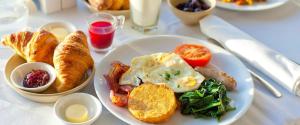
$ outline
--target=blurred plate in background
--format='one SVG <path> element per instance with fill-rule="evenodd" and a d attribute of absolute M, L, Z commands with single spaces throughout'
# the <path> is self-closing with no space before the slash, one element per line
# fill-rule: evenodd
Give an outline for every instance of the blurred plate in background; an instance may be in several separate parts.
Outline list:
<path fill-rule="evenodd" d="M 231 10 L 240 11 L 258 11 L 270 9 L 278 7 L 286 3 L 289 0 L 268 0 L 265 2 L 255 3 L 252 5 L 243 5 L 245 6 L 238 5 L 235 3 L 227 3 L 220 1 L 222 0 L 217 0 L 217 2 L 216 6 L 222 8 Z"/>

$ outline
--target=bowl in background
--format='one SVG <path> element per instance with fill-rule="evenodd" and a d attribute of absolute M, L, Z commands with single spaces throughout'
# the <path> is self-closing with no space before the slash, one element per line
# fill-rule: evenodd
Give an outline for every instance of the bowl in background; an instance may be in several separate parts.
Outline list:
<path fill-rule="evenodd" d="M 56 22 L 51 22 L 41 26 L 39 29 L 40 30 L 45 30 L 52 33 L 53 34 L 54 34 L 59 42 L 62 42 L 66 36 L 73 32 L 75 32 L 77 30 L 75 26 L 72 24 L 68 22 L 62 21 L 58 21 Z M 56 31 L 56 32 L 54 31 L 55 29 Z"/>
<path fill-rule="evenodd" d="M 64 28 L 70 32 L 74 32 L 76 31 L 76 27 L 72 24 L 67 22 L 62 21 L 59 21 L 55 22 L 50 22 L 46 24 L 41 26 L 39 29 L 44 30 L 48 30 L 46 31 L 53 29 L 51 28 L 60 27 Z"/>
<path fill-rule="evenodd" d="M 167 0 L 167 2 L 170 7 L 172 11 L 184 24 L 189 25 L 193 25 L 198 24 L 201 19 L 210 14 L 211 14 L 216 5 L 216 0 L 204 0 L 204 2 L 210 6 L 210 8 L 206 10 L 202 10 L 197 12 L 189 12 L 181 10 L 176 7 L 177 5 L 186 2 L 188 2 L 188 0 Z"/>

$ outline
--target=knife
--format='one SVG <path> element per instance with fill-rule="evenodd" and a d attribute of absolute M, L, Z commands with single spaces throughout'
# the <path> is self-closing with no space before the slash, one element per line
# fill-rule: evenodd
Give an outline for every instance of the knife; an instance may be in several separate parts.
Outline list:
<path fill-rule="evenodd" d="M 246 66 L 248 71 L 252 76 L 253 77 L 260 81 L 260 83 L 262 83 L 274 96 L 278 98 L 282 97 L 282 93 L 271 84 L 266 80 L 260 76 L 252 70 Z M 214 43 L 213 44 L 218 46 L 226 50 L 231 53 L 230 51 L 231 50 L 226 49 L 226 47 L 225 47 L 216 40 L 212 38 L 208 38 L 208 40 L 210 43 Z M 243 59 L 241 59 L 238 57 L 241 61 Z M 232 53 L 234 56 L 235 54 Z"/>

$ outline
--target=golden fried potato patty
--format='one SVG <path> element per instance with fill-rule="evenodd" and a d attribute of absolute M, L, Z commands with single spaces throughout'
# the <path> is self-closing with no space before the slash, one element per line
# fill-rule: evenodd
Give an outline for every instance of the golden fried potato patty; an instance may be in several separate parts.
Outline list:
<path fill-rule="evenodd" d="M 152 123 L 160 123 L 165 121 L 169 119 L 175 112 L 177 106 L 176 99 L 174 92 L 168 87 L 164 85 L 158 85 L 149 83 L 145 83 L 133 89 L 130 94 L 128 101 L 128 108 L 132 115 L 136 118 L 142 121 Z"/>

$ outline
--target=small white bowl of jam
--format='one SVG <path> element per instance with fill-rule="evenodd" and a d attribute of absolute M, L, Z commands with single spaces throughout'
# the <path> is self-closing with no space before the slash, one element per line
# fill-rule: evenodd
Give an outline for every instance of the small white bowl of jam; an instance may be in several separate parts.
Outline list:
<path fill-rule="evenodd" d="M 96 121 L 100 115 L 102 111 L 102 106 L 98 99 L 95 97 L 89 94 L 83 93 L 75 93 L 59 98 L 54 105 L 54 113 L 55 115 L 63 124 L 68 125 L 89 125 Z"/>
<path fill-rule="evenodd" d="M 25 63 L 16 67 L 12 72 L 10 78 L 14 86 L 15 86 L 20 89 L 27 91 L 34 92 L 40 92 L 44 91 L 52 85 L 50 84 L 53 84 L 56 78 L 56 76 L 55 69 L 50 65 L 45 63 L 39 62 L 31 62 L 29 63 Z"/>

